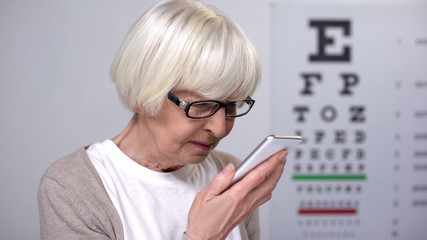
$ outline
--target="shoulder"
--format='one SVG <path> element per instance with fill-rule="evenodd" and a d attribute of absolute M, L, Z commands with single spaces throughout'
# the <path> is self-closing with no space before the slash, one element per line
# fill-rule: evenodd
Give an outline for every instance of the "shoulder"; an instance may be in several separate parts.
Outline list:
<path fill-rule="evenodd" d="M 216 150 L 213 150 L 210 154 L 211 158 L 213 159 L 215 163 L 221 167 L 220 169 L 224 168 L 228 163 L 231 163 L 236 167 L 240 164 L 241 160 L 234 156 L 228 153 Z"/>
<path fill-rule="evenodd" d="M 86 152 L 86 148 L 83 147 L 75 152 L 54 162 L 46 171 L 41 179 L 39 187 L 39 191 L 43 189 L 53 194 L 53 190 L 52 186 L 57 186 L 56 190 L 61 188 L 61 192 L 66 192 L 80 198 L 93 200 L 108 197 L 99 174 L 91 162 L 87 153 Z M 54 191 L 58 193 L 60 192 Z"/>
<path fill-rule="evenodd" d="M 73 185 L 77 182 L 88 181 L 93 182 L 91 181 L 101 182 L 96 170 L 90 161 L 85 148 L 82 147 L 75 152 L 54 162 L 46 171 L 43 177 L 51 179 L 57 182 L 62 185 Z"/>
<path fill-rule="evenodd" d="M 45 239 L 59 239 L 55 237 L 57 233 L 66 234 L 71 234 L 70 239 L 77 230 L 80 234 L 84 233 L 89 235 L 88 239 L 102 239 L 92 236 L 99 234 L 96 232 L 101 231 L 102 235 L 115 236 L 120 240 L 123 233 L 121 220 L 112 203 L 105 189 L 101 179 L 97 171 L 91 162 L 85 148 L 81 148 L 75 152 L 53 163 L 46 171 L 40 181 L 38 192 L 38 199 L 39 211 L 41 222 L 41 232 Z"/>

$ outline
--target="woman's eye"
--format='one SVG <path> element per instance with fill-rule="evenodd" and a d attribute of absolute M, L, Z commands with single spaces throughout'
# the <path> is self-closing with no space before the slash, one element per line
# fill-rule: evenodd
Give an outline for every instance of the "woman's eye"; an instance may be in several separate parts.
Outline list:
<path fill-rule="evenodd" d="M 212 105 L 208 103 L 197 103 L 199 104 L 194 104 L 193 107 L 202 109 L 204 108 L 208 108 Z"/>

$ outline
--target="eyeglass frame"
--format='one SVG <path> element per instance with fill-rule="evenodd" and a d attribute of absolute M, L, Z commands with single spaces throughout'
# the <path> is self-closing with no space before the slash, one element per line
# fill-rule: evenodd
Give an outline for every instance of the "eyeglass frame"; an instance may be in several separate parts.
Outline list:
<path fill-rule="evenodd" d="M 234 118 L 240 117 L 246 115 L 252 108 L 256 101 L 249 96 L 244 100 L 241 100 L 245 102 L 249 105 L 249 109 L 246 112 L 242 114 L 236 115 L 235 116 L 227 114 L 227 107 L 232 104 L 236 104 L 236 101 L 226 102 L 228 103 L 223 103 L 219 101 L 213 100 L 202 100 L 196 101 L 186 102 L 180 99 L 171 92 L 169 90 L 168 95 L 168 99 L 180 108 L 186 113 L 186 117 L 193 119 L 202 119 L 207 118 L 212 116 L 222 108 L 224 107 L 225 109 L 225 114 L 227 117 Z M 192 105 L 198 103 L 207 103 L 205 102 L 210 102 L 217 103 L 218 105 L 217 109 L 208 115 L 207 116 L 199 117 L 195 117 L 189 116 L 189 110 Z"/>

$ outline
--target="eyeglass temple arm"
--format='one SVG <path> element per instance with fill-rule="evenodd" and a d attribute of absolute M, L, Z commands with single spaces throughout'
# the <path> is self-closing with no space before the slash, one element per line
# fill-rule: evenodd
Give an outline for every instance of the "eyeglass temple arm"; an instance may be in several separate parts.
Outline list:
<path fill-rule="evenodd" d="M 178 106 L 180 106 L 181 101 L 173 94 L 170 92 L 168 94 L 168 99 L 170 100 Z"/>
<path fill-rule="evenodd" d="M 187 103 L 181 100 L 176 96 L 173 93 L 169 92 L 168 95 L 168 99 L 170 100 L 179 107 L 183 109 L 185 109 L 185 108 L 187 104 Z"/>

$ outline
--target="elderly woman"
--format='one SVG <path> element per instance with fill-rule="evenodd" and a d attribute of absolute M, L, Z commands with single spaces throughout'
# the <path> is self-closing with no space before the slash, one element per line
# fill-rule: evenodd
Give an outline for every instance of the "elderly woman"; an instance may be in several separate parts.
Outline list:
<path fill-rule="evenodd" d="M 192 1 L 168 1 L 159 3 L 144 14 L 130 30 L 111 67 L 111 75 L 122 101 L 135 114 L 124 131 L 114 138 L 90 145 L 54 163 L 41 179 L 38 196 L 42 239 L 226 239 L 259 239 L 259 223 L 256 209 L 271 198 L 271 194 L 283 170 L 287 153 L 282 151 L 274 155 L 233 186 L 229 187 L 239 161 L 231 155 L 213 150 L 232 129 L 236 118 L 248 114 L 255 101 L 249 97 L 254 93 L 260 78 L 260 63 L 255 49 L 238 25 L 217 10 Z"/>

